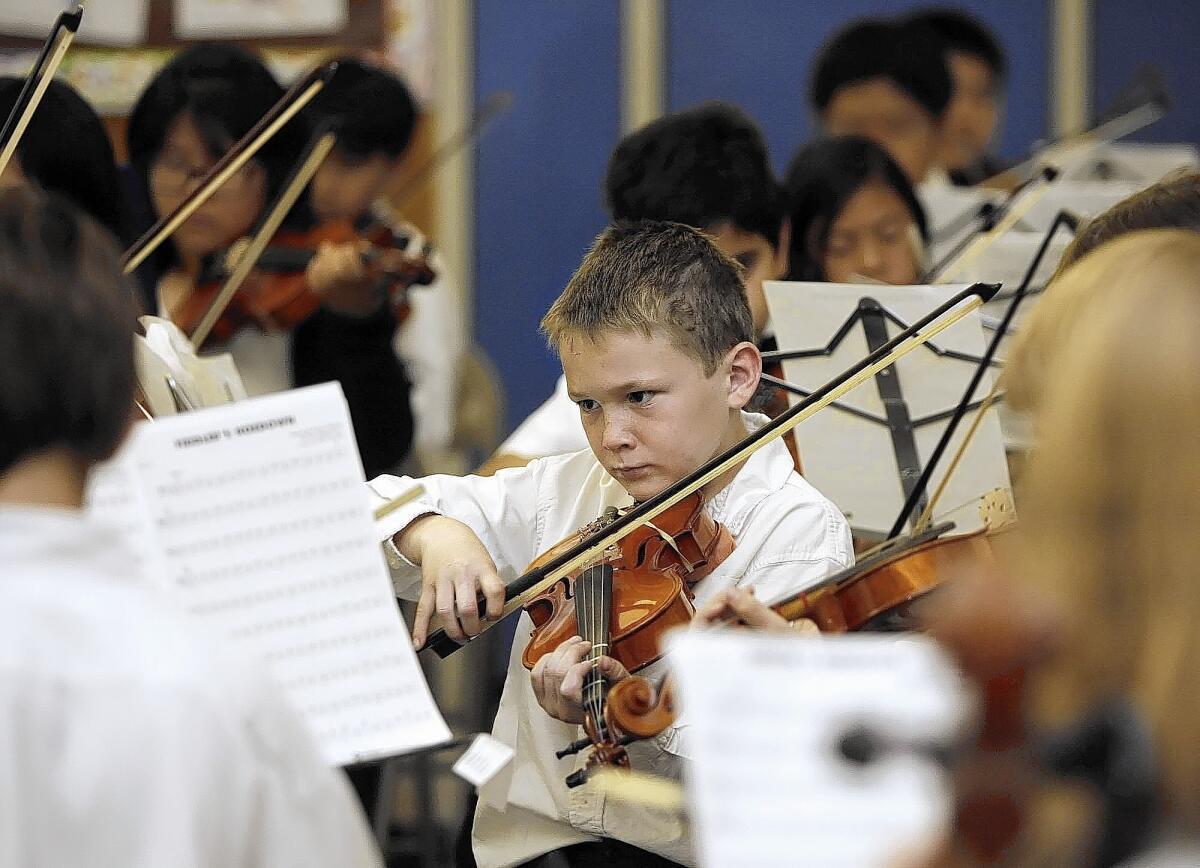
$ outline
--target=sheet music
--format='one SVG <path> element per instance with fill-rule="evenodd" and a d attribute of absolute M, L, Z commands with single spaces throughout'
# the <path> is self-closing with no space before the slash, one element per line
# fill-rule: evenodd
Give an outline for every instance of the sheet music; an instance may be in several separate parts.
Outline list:
<path fill-rule="evenodd" d="M 759 868 L 808 866 L 865 868 L 903 863 L 903 854 L 918 854 L 935 839 L 951 815 L 946 773 L 930 759 L 908 748 L 913 741 L 945 743 L 961 726 L 966 705 L 959 676 L 931 641 L 919 637 L 849 636 L 814 639 L 739 631 L 705 632 L 687 631 L 677 634 L 670 651 L 683 716 L 687 719 L 694 758 L 684 779 L 701 863 L 706 868 L 753 865 Z M 839 749 L 845 736 L 857 729 L 873 734 L 881 748 L 878 760 L 865 765 L 848 761 Z"/>
<path fill-rule="evenodd" d="M 886 410 L 876 382 L 867 381 L 837 402 L 876 417 L 873 421 L 856 416 L 837 406 L 830 406 L 794 429 L 806 478 L 846 515 L 853 529 L 883 534 L 891 528 L 905 499 L 893 433 L 883 421 Z M 772 322 L 781 350 L 823 349 L 857 308 L 861 298 L 872 298 L 907 324 L 912 324 L 962 289 L 963 285 L 903 286 L 770 282 L 764 284 Z M 896 362 L 898 388 L 914 426 L 912 436 L 921 468 L 925 466 L 949 418 L 932 418 L 955 409 L 974 371 L 975 361 L 940 356 L 921 346 Z M 981 527 L 977 499 L 992 489 L 1010 487 L 1002 433 L 994 410 L 986 415 L 933 513 L 936 519 L 956 522 L 959 532 Z M 784 361 L 785 378 L 799 386 L 812 391 L 869 353 L 864 326 L 858 322 L 830 355 Z M 977 312 L 932 339 L 938 347 L 979 358 L 987 347 Z M 972 410 L 958 429 L 927 490 L 932 495 L 975 416 Z M 990 389 L 995 368 L 983 380 L 972 399 L 979 402 Z M 888 337 L 901 332 L 902 326 L 888 322 Z"/>
<path fill-rule="evenodd" d="M 143 423 L 135 447 L 135 471 L 151 523 L 156 578 L 175 591 L 185 608 L 265 661 L 310 726 L 330 763 L 339 765 L 409 751 L 446 740 L 451 736 L 429 693 L 395 601 L 381 550 L 374 538 L 370 508 L 344 398 L 337 384 L 326 384 Z"/>

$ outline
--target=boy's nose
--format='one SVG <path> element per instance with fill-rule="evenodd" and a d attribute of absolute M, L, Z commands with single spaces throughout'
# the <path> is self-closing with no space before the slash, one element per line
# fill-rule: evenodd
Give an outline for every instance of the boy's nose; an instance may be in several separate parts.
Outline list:
<path fill-rule="evenodd" d="M 602 444 L 607 451 L 614 452 L 631 447 L 634 443 L 630 427 L 624 420 L 611 415 L 606 419 Z"/>

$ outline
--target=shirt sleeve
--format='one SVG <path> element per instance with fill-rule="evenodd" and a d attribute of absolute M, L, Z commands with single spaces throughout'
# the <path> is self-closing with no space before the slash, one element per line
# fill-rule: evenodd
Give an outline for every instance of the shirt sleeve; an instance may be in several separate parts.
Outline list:
<path fill-rule="evenodd" d="M 413 384 L 410 398 L 415 424 L 414 444 L 417 448 L 434 450 L 448 448 L 454 436 L 461 361 L 466 345 L 465 330 L 458 304 L 457 287 L 446 277 L 443 264 L 435 259 L 434 266 L 439 276 L 430 286 L 412 288 L 409 293 L 410 315 L 396 334 L 393 348 L 403 362 Z"/>
<path fill-rule="evenodd" d="M 399 555 L 390 544 L 392 537 L 420 516 L 430 514 L 444 515 L 462 521 L 477 535 L 495 562 L 501 578 L 508 582 L 523 573 L 536 554 L 542 526 L 539 504 L 549 505 L 538 493 L 547 470 L 544 462 L 535 461 L 525 467 L 503 470 L 490 477 L 437 475 L 416 479 L 383 475 L 368 483 L 375 508 L 419 486 L 422 490 L 420 496 L 376 522 L 377 538 L 384 542 L 397 596 L 415 600 L 421 585 L 420 569 Z"/>
<path fill-rule="evenodd" d="M 503 453 L 531 459 L 589 449 L 577 407 L 568 395 L 565 378 L 560 375 L 553 394 L 519 426 L 497 451 Z"/>

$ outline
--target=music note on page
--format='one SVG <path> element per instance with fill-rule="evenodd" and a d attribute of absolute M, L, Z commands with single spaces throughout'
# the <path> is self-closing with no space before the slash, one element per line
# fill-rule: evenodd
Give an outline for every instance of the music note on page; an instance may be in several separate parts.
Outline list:
<path fill-rule="evenodd" d="M 136 443 L 136 470 L 152 531 L 157 579 L 172 589 L 186 609 L 265 662 L 308 723 L 329 761 L 339 765 L 406 752 L 449 740 L 449 732 L 430 695 L 394 598 L 382 553 L 374 536 L 370 507 L 344 398 L 338 385 L 328 383 L 144 423 Z"/>

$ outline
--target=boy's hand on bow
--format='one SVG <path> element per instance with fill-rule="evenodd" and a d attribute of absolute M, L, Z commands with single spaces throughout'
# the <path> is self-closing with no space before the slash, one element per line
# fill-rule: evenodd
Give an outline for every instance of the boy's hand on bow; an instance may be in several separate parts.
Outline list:
<path fill-rule="evenodd" d="M 415 520 L 393 538 L 398 549 L 407 559 L 421 566 L 423 582 L 413 625 L 414 648 L 422 648 L 428 636 L 431 619 L 435 613 L 440 617 L 442 627 L 450 638 L 462 642 L 482 632 L 482 619 L 495 620 L 501 616 L 505 600 L 505 584 L 498 575 L 494 561 L 473 531 L 458 520 L 438 515 L 426 515 Z M 479 596 L 487 601 L 481 612 Z"/>

